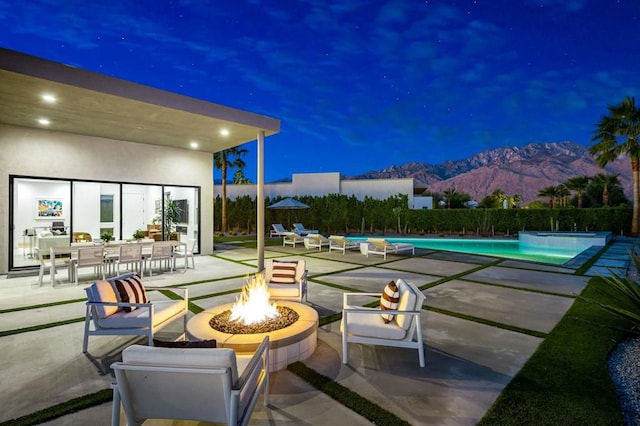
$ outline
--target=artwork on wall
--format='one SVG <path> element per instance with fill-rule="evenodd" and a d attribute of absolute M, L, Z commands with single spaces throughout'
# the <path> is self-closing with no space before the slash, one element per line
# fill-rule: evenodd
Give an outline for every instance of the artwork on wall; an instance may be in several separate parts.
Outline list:
<path fill-rule="evenodd" d="M 54 199 L 50 198 L 38 197 L 36 202 L 37 208 L 36 215 L 36 219 L 54 219 L 52 218 L 60 219 L 64 217 L 63 212 L 63 201 L 60 199 Z"/>

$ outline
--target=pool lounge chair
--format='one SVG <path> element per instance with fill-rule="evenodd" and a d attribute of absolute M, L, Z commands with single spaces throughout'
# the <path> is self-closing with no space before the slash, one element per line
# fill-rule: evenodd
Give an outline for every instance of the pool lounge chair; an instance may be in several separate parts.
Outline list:
<path fill-rule="evenodd" d="M 337 250 L 342 251 L 344 255 L 348 249 L 357 249 L 360 247 L 360 243 L 355 241 L 350 240 L 343 236 L 334 235 L 330 235 L 329 238 L 330 243 L 329 248 L 329 253 L 333 250 Z"/>
<path fill-rule="evenodd" d="M 271 225 L 272 229 L 270 231 L 269 237 L 273 237 L 284 236 L 285 233 L 288 232 L 283 226 L 282 224 L 278 223 Z"/>
<path fill-rule="evenodd" d="M 283 245 L 283 247 L 287 245 L 291 245 L 295 248 L 298 243 L 304 244 L 304 238 L 298 234 L 294 232 L 284 232 Z"/>
<path fill-rule="evenodd" d="M 302 236 L 305 236 L 309 234 L 316 234 L 320 232 L 318 230 L 314 230 L 306 229 L 304 225 L 301 223 L 295 223 L 293 224 L 294 228 L 293 231 Z"/>
<path fill-rule="evenodd" d="M 318 248 L 318 251 L 322 251 L 322 247 L 330 247 L 330 240 L 321 234 L 315 234 L 307 234 L 304 238 L 304 244 L 307 249 Z"/>
<path fill-rule="evenodd" d="M 407 243 L 389 243 L 386 239 L 380 238 L 368 238 L 367 241 L 369 244 L 365 254 L 369 257 L 369 254 L 381 254 L 386 259 L 387 254 L 396 254 L 401 252 L 410 251 L 415 255 L 415 248 L 413 244 Z"/>

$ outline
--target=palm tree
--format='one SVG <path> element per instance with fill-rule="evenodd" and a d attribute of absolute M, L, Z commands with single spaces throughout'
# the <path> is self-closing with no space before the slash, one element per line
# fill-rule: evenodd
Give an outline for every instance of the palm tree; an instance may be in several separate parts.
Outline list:
<path fill-rule="evenodd" d="M 445 190 L 442 192 L 447 203 L 447 208 L 450 210 L 453 199 L 456 195 L 456 192 L 455 188 L 450 188 Z"/>
<path fill-rule="evenodd" d="M 235 171 L 233 179 L 233 184 L 251 184 L 251 180 L 244 175 L 243 170 L 240 168 Z"/>
<path fill-rule="evenodd" d="M 226 190 L 227 172 L 229 167 L 243 168 L 247 165 L 242 158 L 247 152 L 247 149 L 236 147 L 235 147 L 214 153 L 214 165 L 221 170 L 222 187 L 221 202 L 222 200 L 221 213 L 221 232 L 227 232 L 227 203 Z"/>
<path fill-rule="evenodd" d="M 602 206 L 607 206 L 614 203 L 611 201 L 618 201 L 615 196 L 617 193 L 621 192 L 620 185 L 619 174 L 608 174 L 600 173 L 592 178 L 593 187 L 597 190 L 601 190 L 601 198 Z"/>
<path fill-rule="evenodd" d="M 577 176 L 579 177 L 574 177 L 567 180 L 564 185 L 569 189 L 577 192 L 577 207 L 580 208 L 583 206 L 584 192 L 588 185 L 591 178 L 587 176 Z"/>
<path fill-rule="evenodd" d="M 550 208 L 554 208 L 554 204 L 556 196 L 557 196 L 558 190 L 556 186 L 549 186 L 542 189 L 538 191 L 538 196 L 549 197 L 549 206 Z"/>
<path fill-rule="evenodd" d="M 560 203 L 560 207 L 566 207 L 568 203 L 567 200 L 570 194 L 570 193 L 569 189 L 563 184 L 561 184 L 556 187 L 556 195 L 558 198 Z"/>
<path fill-rule="evenodd" d="M 631 229 L 631 236 L 638 236 L 640 205 L 640 110 L 635 105 L 635 97 L 626 97 L 620 104 L 613 106 L 608 106 L 609 115 L 603 116 L 597 127 L 592 141 L 597 143 L 590 147 L 590 153 L 595 156 L 597 164 L 602 168 L 623 154 L 629 157 L 631 161 L 633 193 L 633 213 Z"/>

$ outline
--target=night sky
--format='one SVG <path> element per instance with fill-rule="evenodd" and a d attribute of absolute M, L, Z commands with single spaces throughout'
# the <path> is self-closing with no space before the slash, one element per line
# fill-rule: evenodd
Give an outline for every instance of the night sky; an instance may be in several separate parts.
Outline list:
<path fill-rule="evenodd" d="M 443 161 L 462 159 L 486 149 L 538 142 L 573 141 L 589 145 L 596 122 L 607 112 L 607 105 L 619 103 L 626 96 L 640 96 L 640 0 L 564 0 L 392 1 L 352 0 L 255 1 L 139 0 L 81 1 L 71 0 L 0 0 L 0 46 L 189 96 L 281 119 L 281 134 L 266 138 L 266 182 L 305 172 L 338 172 L 350 176 L 411 161 L 437 164 Z M 255 143 L 249 143 L 245 174 L 255 182 Z"/>

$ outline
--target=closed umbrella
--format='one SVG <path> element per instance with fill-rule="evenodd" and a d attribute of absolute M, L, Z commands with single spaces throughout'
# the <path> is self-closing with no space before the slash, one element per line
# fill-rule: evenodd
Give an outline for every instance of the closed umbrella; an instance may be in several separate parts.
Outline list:
<path fill-rule="evenodd" d="M 288 214 L 289 228 L 290 230 L 291 226 L 290 211 L 293 210 L 306 209 L 310 207 L 306 204 L 294 199 L 289 197 L 279 201 L 267 207 L 267 208 L 272 209 L 289 210 Z"/>

